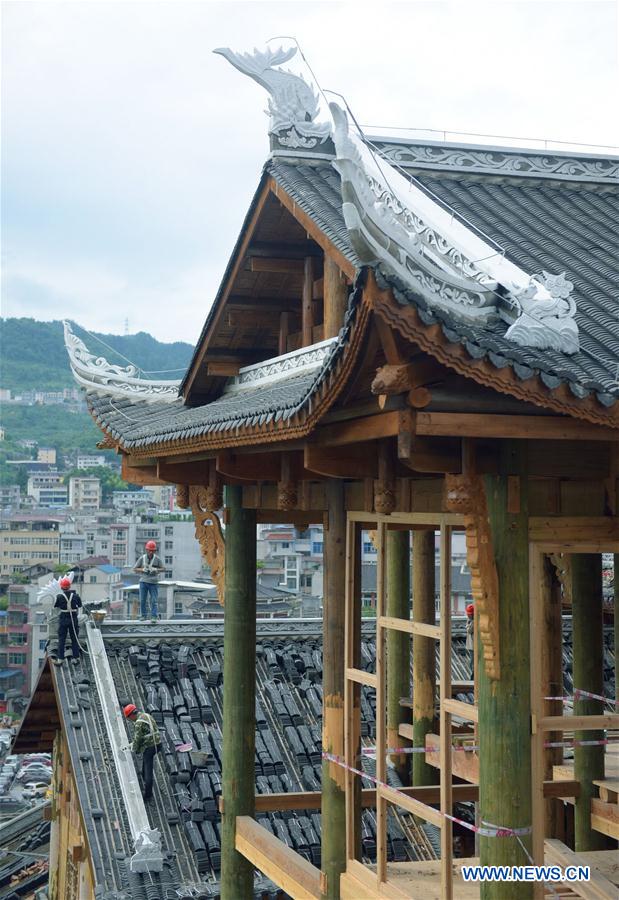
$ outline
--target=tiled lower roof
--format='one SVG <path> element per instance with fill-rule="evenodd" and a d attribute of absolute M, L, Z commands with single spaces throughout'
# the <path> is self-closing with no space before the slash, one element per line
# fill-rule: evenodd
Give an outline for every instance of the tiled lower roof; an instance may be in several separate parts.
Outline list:
<path fill-rule="evenodd" d="M 508 258 L 532 274 L 545 270 L 555 273 L 566 272 L 566 277 L 573 282 L 581 347 L 577 354 L 569 355 L 552 350 L 527 349 L 504 338 L 508 326 L 500 321 L 492 325 L 474 325 L 455 320 L 448 312 L 429 307 L 424 298 L 413 294 L 395 277 L 379 270 L 376 276 L 380 286 L 392 288 L 399 304 L 416 306 L 425 325 L 441 324 L 446 340 L 463 345 L 472 360 L 487 358 L 498 370 L 510 365 L 518 378 L 525 380 L 538 373 L 549 391 L 567 383 L 575 396 L 582 399 L 593 393 L 603 406 L 611 406 L 619 397 L 619 188 L 593 189 L 577 185 L 481 176 L 451 175 L 442 178 L 423 173 L 416 181 L 504 248 Z M 267 167 L 271 175 L 314 220 L 341 251 L 357 264 L 342 216 L 339 178 L 328 162 L 310 165 L 273 160 Z"/>

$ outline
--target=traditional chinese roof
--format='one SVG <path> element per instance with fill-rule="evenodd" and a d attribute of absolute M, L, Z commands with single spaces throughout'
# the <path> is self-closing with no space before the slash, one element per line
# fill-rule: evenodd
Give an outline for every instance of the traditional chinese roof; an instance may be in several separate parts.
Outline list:
<path fill-rule="evenodd" d="M 371 310 L 418 347 L 461 375 L 524 401 L 601 424 L 618 424 L 619 414 L 619 298 L 617 238 L 619 234 L 619 157 L 385 139 L 361 140 L 340 108 L 331 104 L 332 122 L 322 122 L 316 96 L 302 78 L 275 67 L 295 55 L 288 51 L 242 54 L 222 49 L 221 54 L 269 91 L 271 153 L 186 375 L 180 384 L 142 382 L 133 370 L 110 366 L 96 358 L 69 332 L 66 339 L 76 379 L 86 388 L 89 407 L 109 443 L 140 454 L 263 442 L 307 435 L 338 397 L 355 364 Z M 236 332 L 222 312 L 244 302 L 285 304 L 287 296 L 299 296 L 299 283 L 294 276 L 265 280 L 248 263 L 252 249 L 275 233 L 283 209 L 292 245 L 311 251 L 309 233 L 318 246 L 335 254 L 349 277 L 357 276 L 339 338 L 274 358 L 277 336 L 265 315 L 257 335 L 241 320 Z M 208 360 L 226 358 L 230 348 L 253 357 L 234 380 L 210 376 Z"/>

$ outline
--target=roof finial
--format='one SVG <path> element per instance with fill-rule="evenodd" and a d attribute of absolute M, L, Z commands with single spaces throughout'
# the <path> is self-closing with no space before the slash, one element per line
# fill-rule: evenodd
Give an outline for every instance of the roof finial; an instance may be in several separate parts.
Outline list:
<path fill-rule="evenodd" d="M 275 50 L 260 51 L 255 48 L 253 53 L 238 53 L 228 48 L 218 48 L 212 52 L 223 56 L 237 69 L 250 77 L 267 90 L 270 95 L 266 112 L 270 117 L 269 131 L 272 151 L 288 155 L 305 155 L 308 151 L 314 154 L 318 150 L 323 155 L 333 156 L 333 146 L 331 140 L 331 123 L 317 121 L 320 110 L 319 97 L 304 78 L 289 71 L 273 67 L 287 62 L 296 55 L 298 49 L 294 46 L 286 50 L 282 47 Z"/>

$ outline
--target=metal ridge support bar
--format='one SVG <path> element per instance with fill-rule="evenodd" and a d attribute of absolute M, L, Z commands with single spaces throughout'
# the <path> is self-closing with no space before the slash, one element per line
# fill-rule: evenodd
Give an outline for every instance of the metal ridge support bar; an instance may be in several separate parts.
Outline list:
<path fill-rule="evenodd" d="M 150 826 L 131 751 L 127 746 L 127 736 L 116 690 L 105 649 L 102 634 L 89 620 L 86 627 L 89 654 L 116 770 L 124 803 L 135 852 L 130 861 L 130 870 L 134 872 L 162 872 L 163 864 L 160 832 Z"/>

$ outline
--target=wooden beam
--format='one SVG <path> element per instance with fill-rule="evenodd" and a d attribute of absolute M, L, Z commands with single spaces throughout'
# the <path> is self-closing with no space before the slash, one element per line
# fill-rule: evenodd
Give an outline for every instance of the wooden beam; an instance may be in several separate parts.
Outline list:
<path fill-rule="evenodd" d="M 140 468 L 129 466 L 124 455 L 121 459 L 121 476 L 123 480 L 129 483 L 143 486 L 150 485 L 158 485 L 168 483 L 157 476 L 157 466 L 140 467 Z"/>
<path fill-rule="evenodd" d="M 605 714 L 592 715 L 550 716 L 545 716 L 537 721 L 537 729 L 544 731 L 551 731 L 555 730 L 563 732 L 570 731 L 585 731 L 609 729 L 619 729 L 619 714 L 609 713 Z M 601 776 L 597 775 L 594 777 L 598 778 Z"/>
<path fill-rule="evenodd" d="M 306 471 L 329 477 L 353 479 L 376 478 L 378 473 L 378 464 L 375 444 L 359 444 L 340 450 L 331 447 L 327 448 L 313 444 L 307 444 L 304 449 L 303 465 Z"/>
<path fill-rule="evenodd" d="M 241 294 L 236 294 L 229 297 L 226 306 L 227 311 L 239 312 L 274 313 L 280 313 L 283 311 L 293 311 L 297 314 L 300 314 L 300 296 L 277 297 L 254 295 L 248 296 Z"/>
<path fill-rule="evenodd" d="M 324 260 L 324 308 L 323 315 L 325 339 L 337 336 L 343 326 L 348 298 L 348 286 L 340 267 L 326 254 Z"/>
<path fill-rule="evenodd" d="M 254 272 L 290 274 L 299 276 L 303 274 L 304 268 L 304 259 L 268 258 L 250 256 L 249 260 L 250 266 L 250 271 Z"/>
<path fill-rule="evenodd" d="M 325 446 L 337 446 L 371 440 L 378 440 L 385 437 L 397 435 L 400 425 L 400 414 L 397 410 L 375 415 L 367 416 L 357 420 L 328 425 L 317 428 L 310 439 L 310 443 Z"/>
<path fill-rule="evenodd" d="M 619 540 L 619 517 L 603 516 L 553 516 L 549 517 L 529 517 L 529 539 L 534 542 L 540 543 L 544 545 L 562 545 L 563 550 L 569 550 L 571 545 L 580 552 L 587 552 L 587 547 L 593 542 L 602 546 L 606 541 L 608 551 L 614 549 L 611 545 Z"/>
<path fill-rule="evenodd" d="M 239 455 L 232 451 L 225 451 L 218 454 L 216 458 L 216 469 L 224 479 L 232 479 L 251 482 L 260 481 L 270 481 L 277 482 L 280 477 L 280 460 L 278 454 L 270 453 L 263 453 Z"/>
<path fill-rule="evenodd" d="M 279 241 L 275 242 L 261 241 L 253 241 L 249 246 L 247 250 L 247 254 L 252 257 L 274 258 L 293 259 L 302 260 L 309 256 L 322 257 L 322 252 L 320 247 L 312 240 L 306 240 L 304 241 Z"/>
<path fill-rule="evenodd" d="M 321 895 L 320 884 L 320 871 L 249 816 L 237 816 L 235 846 L 238 852 L 290 896 L 302 900 L 318 899 Z M 251 896 L 249 894 L 236 894 L 229 897 Z"/>
<path fill-rule="evenodd" d="M 314 258 L 308 257 L 302 262 L 303 280 L 302 305 L 302 336 L 301 347 L 309 347 L 313 342 L 313 287 L 315 268 Z"/>
<path fill-rule="evenodd" d="M 230 361 L 208 361 L 206 367 L 208 376 L 229 377 L 238 376 L 241 366 L 238 362 Z M 248 324 L 246 318 L 243 324 Z"/>
<path fill-rule="evenodd" d="M 472 437 L 532 439 L 619 441 L 619 430 L 596 425 L 574 419 L 546 416 L 527 416 L 431 412 L 420 412 L 417 416 L 417 433 L 421 435 Z"/>
<path fill-rule="evenodd" d="M 164 460 L 160 460 L 157 465 L 157 478 L 163 483 L 186 485 L 199 485 L 206 484 L 208 479 L 209 471 L 208 461 L 200 461 L 193 463 L 177 464 Z"/>
<path fill-rule="evenodd" d="M 404 630 L 389 628 L 386 633 L 387 689 L 386 711 L 387 723 L 387 743 L 389 747 L 399 747 L 398 728 L 404 717 L 409 717 L 410 713 L 403 711 L 400 705 L 400 698 L 409 697 L 411 693 L 410 672 L 411 664 L 410 639 Z M 390 622 L 399 622 L 406 626 L 410 624 L 410 606 L 411 586 L 410 533 L 406 531 L 388 531 L 387 536 L 386 561 L 387 588 L 386 595 L 386 616 L 382 616 L 378 624 L 385 628 Z M 410 758 L 405 754 L 395 754 L 391 758 L 403 784 L 410 783 Z"/>

